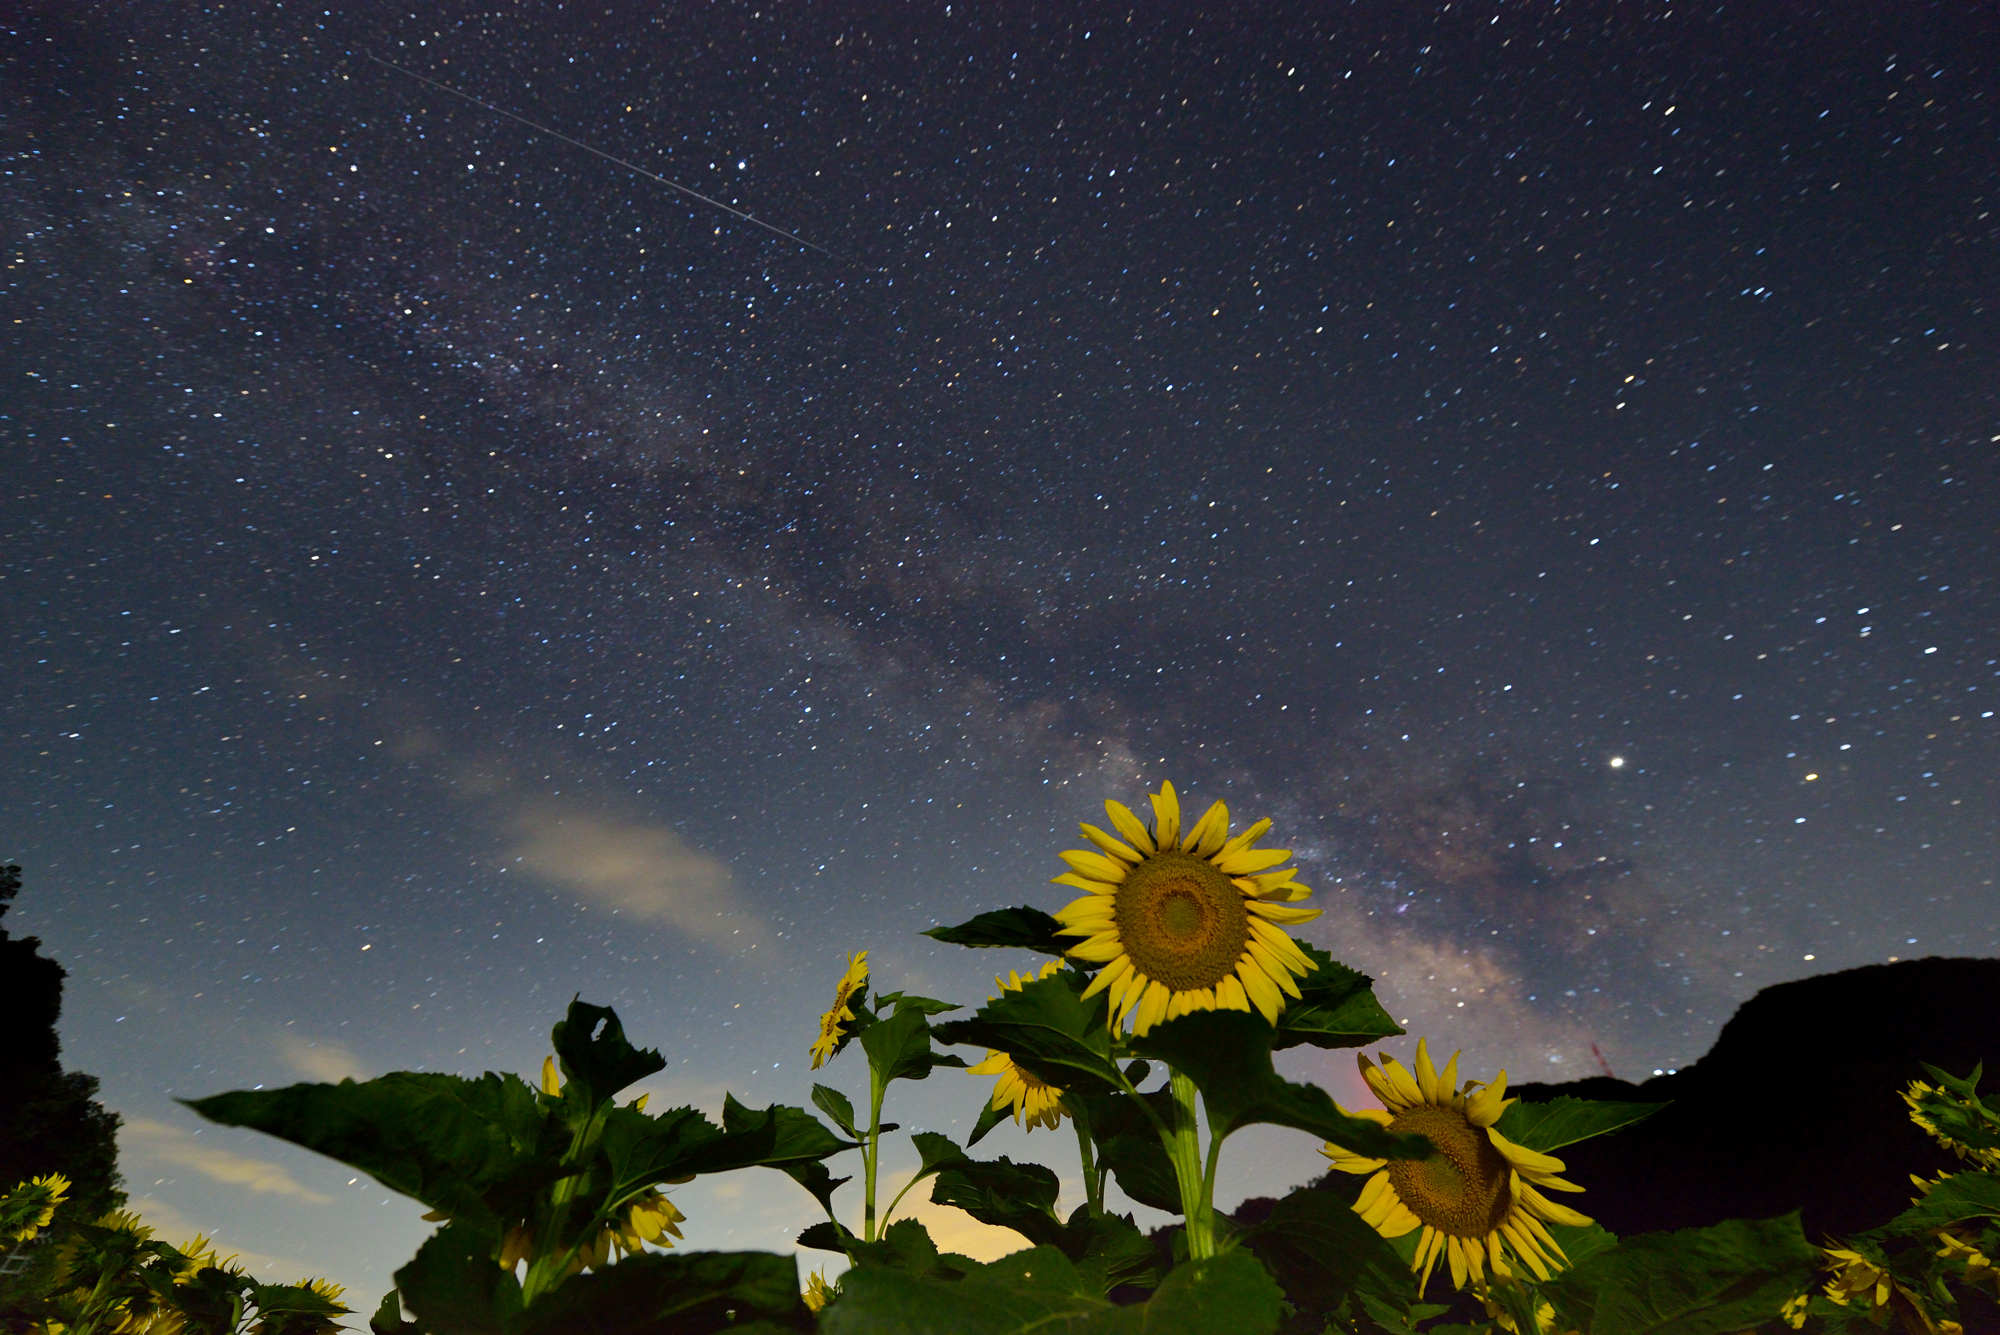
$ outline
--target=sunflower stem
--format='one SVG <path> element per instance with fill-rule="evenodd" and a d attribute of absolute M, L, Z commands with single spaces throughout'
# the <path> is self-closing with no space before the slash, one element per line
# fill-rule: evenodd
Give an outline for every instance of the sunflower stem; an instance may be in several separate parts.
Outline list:
<path fill-rule="evenodd" d="M 1167 1148 L 1176 1173 L 1185 1219 L 1185 1233 L 1189 1258 L 1195 1260 L 1206 1259 L 1216 1254 L 1212 1210 L 1202 1165 L 1196 1104 L 1197 1090 L 1192 1079 L 1170 1066 L 1172 1093 L 1176 1111 L 1175 1124 Z"/>
<path fill-rule="evenodd" d="M 870 1122 L 867 1145 L 864 1151 L 865 1189 L 864 1208 L 864 1241 L 873 1242 L 876 1237 L 876 1199 L 881 1109 L 887 1085 L 871 1063 Z"/>
<path fill-rule="evenodd" d="M 1095 1164 L 1092 1140 L 1087 1121 L 1079 1114 L 1073 1114 L 1072 1119 L 1078 1139 L 1083 1178 L 1090 1215 L 1093 1219 L 1103 1214 L 1102 1194 L 1103 1179 Z"/>

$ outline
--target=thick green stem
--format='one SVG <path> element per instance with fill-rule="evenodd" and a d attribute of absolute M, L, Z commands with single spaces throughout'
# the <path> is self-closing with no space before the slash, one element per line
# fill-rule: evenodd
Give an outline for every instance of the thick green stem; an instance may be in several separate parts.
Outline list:
<path fill-rule="evenodd" d="M 1103 1176 L 1095 1166 L 1092 1138 L 1086 1121 L 1081 1116 L 1072 1117 L 1078 1139 L 1083 1179 L 1091 1218 L 1103 1215 Z"/>
<path fill-rule="evenodd" d="M 863 1241 L 873 1242 L 876 1238 L 876 1202 L 881 1108 L 885 1092 L 885 1084 L 871 1066 L 870 1122 L 867 1145 L 864 1151 L 865 1192 Z"/>
<path fill-rule="evenodd" d="M 1170 1068 L 1176 1118 L 1166 1149 L 1175 1169 L 1185 1220 L 1185 1231 L 1189 1257 L 1195 1261 L 1216 1255 L 1211 1201 L 1201 1156 L 1196 1106 L 1197 1091 L 1193 1081 L 1181 1072 Z"/>

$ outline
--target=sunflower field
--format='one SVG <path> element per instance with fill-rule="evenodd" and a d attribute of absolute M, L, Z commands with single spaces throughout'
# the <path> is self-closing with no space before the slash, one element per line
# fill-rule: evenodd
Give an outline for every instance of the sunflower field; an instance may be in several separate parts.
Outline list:
<path fill-rule="evenodd" d="M 332 1157 L 423 1205 L 437 1225 L 367 1322 L 376 1335 L 629 1335 L 809 1331 L 840 1335 L 1248 1335 L 1545 1333 L 1715 1335 L 1749 1331 L 1976 1331 L 2000 1320 L 2000 1114 L 1978 1097 L 1979 1070 L 1962 1079 L 1933 1068 L 1904 1094 L 1916 1123 L 1959 1157 L 1963 1170 L 1916 1182 L 1911 1208 L 1866 1234 L 1814 1246 L 1793 1215 L 1620 1239 L 1592 1222 L 1558 1152 L 1649 1117 L 1660 1105 L 1508 1098 L 1506 1074 L 1467 1079 L 1418 1040 L 1407 1064 L 1385 1053 L 1358 1061 L 1381 1109 L 1344 1110 L 1323 1089 L 1278 1075 L 1272 1054 L 1296 1046 L 1361 1049 L 1402 1035 L 1361 975 L 1284 930 L 1314 917 L 1285 850 L 1259 848 L 1268 820 L 1233 835 L 1221 802 L 1186 826 L 1171 784 L 1152 796 L 1149 822 L 1115 801 L 1056 881 L 1081 895 L 1058 913 L 1008 907 L 926 934 L 945 943 L 1047 955 L 1039 972 L 1010 974 L 979 1009 L 872 986 L 865 953 L 850 957 L 810 1048 L 815 1070 L 858 1049 L 869 1073 L 867 1107 L 816 1083 L 810 1109 L 724 1102 L 719 1124 L 691 1107 L 655 1112 L 623 1092 L 667 1065 L 659 1053 L 632 1045 L 611 1009 L 573 1001 L 538 1080 L 417 1073 L 217 1095 L 190 1105 L 213 1122 L 259 1130 Z M 211 1261 L 132 1236 L 114 1220 L 78 1239 L 50 1299 L 6 1314 L 12 1328 L 40 1331 L 324 1331 L 344 1309 L 314 1285 L 264 1290 Z M 824 1213 L 797 1241 L 847 1262 L 835 1283 L 783 1253 L 682 1251 L 673 1189 L 701 1175 L 762 1167 L 787 1174 Z M 877 1202 L 878 1170 L 894 1086 L 945 1066 L 995 1079 L 966 1144 L 929 1131 L 912 1135 L 922 1169 L 894 1200 Z M 1331 1172 L 1246 1226 L 1215 1210 L 1215 1179 L 1226 1140 L 1257 1123 L 1292 1129 L 1320 1143 Z M 940 1250 L 921 1222 L 894 1216 L 904 1193 L 928 1179 L 932 1199 L 1019 1234 L 1028 1246 L 989 1264 Z M 1052 1168 L 971 1153 L 1005 1119 L 1072 1136 L 1086 1199 L 1064 1217 Z M 1 1245 L 18 1247 L 47 1216 L 48 1182 L 0 1199 Z M 858 1234 L 836 1215 L 834 1168 L 856 1154 L 863 1202 Z M 1104 1203 L 1112 1181 L 1127 1198 L 1174 1215 L 1176 1226 L 1151 1236 Z M 203 1284 L 222 1295 L 208 1310 L 177 1292 Z"/>

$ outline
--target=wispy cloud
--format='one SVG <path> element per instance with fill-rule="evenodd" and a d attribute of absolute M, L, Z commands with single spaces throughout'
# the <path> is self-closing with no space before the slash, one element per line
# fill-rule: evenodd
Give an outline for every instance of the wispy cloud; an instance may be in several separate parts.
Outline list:
<path fill-rule="evenodd" d="M 666 925 L 690 937 L 715 942 L 749 943 L 762 934 L 757 921 L 739 911 L 727 866 L 668 827 L 538 799 L 516 807 L 510 824 L 512 854 L 526 873 L 570 893 L 586 903 L 641 923 Z"/>
<path fill-rule="evenodd" d="M 343 1079 L 364 1080 L 369 1078 L 369 1073 L 349 1049 L 338 1043 L 312 1041 L 287 1031 L 278 1036 L 277 1043 L 282 1060 L 295 1072 L 309 1080 L 326 1083 L 337 1083 Z"/>
<path fill-rule="evenodd" d="M 255 1193 L 277 1195 L 309 1204 L 330 1204 L 332 1199 L 299 1183 L 281 1164 L 249 1157 L 201 1143 L 194 1134 L 168 1124 L 144 1118 L 129 1117 L 121 1128 L 121 1154 L 131 1160 L 194 1172 L 220 1183 Z"/>

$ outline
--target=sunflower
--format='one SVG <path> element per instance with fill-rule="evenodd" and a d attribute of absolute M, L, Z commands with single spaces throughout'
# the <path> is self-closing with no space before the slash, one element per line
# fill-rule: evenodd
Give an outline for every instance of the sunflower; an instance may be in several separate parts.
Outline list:
<path fill-rule="evenodd" d="M 985 1060 L 967 1069 L 969 1073 L 998 1075 L 990 1106 L 997 1110 L 1011 1103 L 1018 1126 L 1026 1113 L 1026 1128 L 1030 1131 L 1040 1125 L 1054 1131 L 1068 1110 L 1061 1102 L 1062 1088 L 1048 1084 L 1016 1064 L 1008 1053 L 989 1049 Z M 1038 974 L 1026 980 L 1016 971 L 1011 971 L 1007 981 L 996 977 L 995 982 L 1002 992 L 1019 991 L 1026 982 L 1049 978 L 1063 966 L 1061 960 L 1051 960 Z"/>
<path fill-rule="evenodd" d="M 838 983 L 834 1000 L 820 1022 L 820 1033 L 810 1050 L 813 1056 L 812 1069 L 818 1069 L 831 1058 L 844 1039 L 843 1025 L 856 1019 L 850 1004 L 867 978 L 866 951 L 850 955 L 847 970 Z"/>
<path fill-rule="evenodd" d="M 1424 1134 L 1438 1151 L 1424 1160 L 1391 1161 L 1359 1155 L 1328 1142 L 1323 1151 L 1342 1172 L 1371 1175 L 1353 1208 L 1384 1237 L 1393 1238 L 1423 1228 L 1412 1267 L 1421 1272 L 1420 1293 L 1440 1255 L 1446 1255 L 1455 1288 L 1484 1282 L 1488 1271 L 1501 1278 L 1513 1277 L 1517 1261 L 1544 1280 L 1568 1262 L 1544 1221 L 1584 1227 L 1592 1220 L 1543 1196 L 1542 1190 L 1582 1191 L 1556 1175 L 1565 1170 L 1562 1161 L 1514 1144 L 1493 1127 L 1508 1105 L 1504 1070 L 1489 1085 L 1475 1080 L 1456 1087 L 1456 1052 L 1441 1075 L 1433 1068 L 1424 1041 L 1418 1040 L 1415 1075 L 1383 1053 L 1379 1070 L 1364 1056 L 1359 1058 L 1361 1074 L 1386 1108 L 1349 1114 L 1378 1122 L 1395 1132 Z"/>
<path fill-rule="evenodd" d="M 1289 851 L 1252 847 L 1272 827 L 1268 818 L 1230 839 L 1228 809 L 1218 801 L 1183 835 L 1175 788 L 1168 782 L 1150 799 L 1155 817 L 1151 830 L 1116 800 L 1105 803 L 1115 835 L 1085 823 L 1080 829 L 1098 851 L 1066 851 L 1060 855 L 1072 870 L 1053 880 L 1088 892 L 1055 915 L 1064 925 L 1061 934 L 1086 938 L 1067 953 L 1078 962 L 1105 966 L 1083 995 L 1109 990 L 1113 1028 L 1131 1014 L 1136 1035 L 1144 1035 L 1156 1024 L 1196 1010 L 1256 1010 L 1274 1025 L 1287 996 L 1300 996 L 1293 975 L 1303 976 L 1317 967 L 1281 929 L 1319 917 L 1319 911 L 1289 906 L 1311 892 L 1293 879 L 1296 869 L 1269 870 L 1291 859 Z"/>
<path fill-rule="evenodd" d="M 822 1271 L 814 1271 L 809 1274 L 806 1289 L 801 1293 L 802 1301 L 812 1313 L 820 1313 L 836 1295 L 834 1286 L 828 1284 Z"/>

